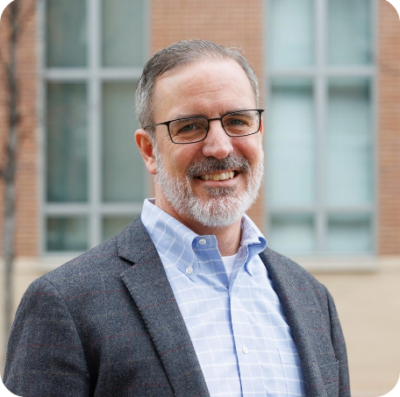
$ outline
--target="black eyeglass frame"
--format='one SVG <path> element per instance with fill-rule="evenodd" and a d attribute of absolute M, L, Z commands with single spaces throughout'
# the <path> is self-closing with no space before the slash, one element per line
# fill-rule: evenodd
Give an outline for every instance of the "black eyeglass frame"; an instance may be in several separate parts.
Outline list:
<path fill-rule="evenodd" d="M 144 129 L 152 128 L 158 126 L 162 125 L 166 125 L 171 142 L 175 144 L 190 144 L 197 143 L 203 141 L 207 138 L 209 130 L 209 125 L 210 121 L 220 120 L 222 128 L 223 128 L 225 133 L 229 136 L 234 138 L 239 137 L 249 136 L 257 133 L 260 131 L 261 123 L 261 119 L 262 113 L 266 110 L 262 109 L 245 109 L 229 112 L 218 118 L 208 118 L 200 116 L 180 118 L 167 121 L 151 125 L 144 127 Z M 169 124 L 176 121 L 189 120 L 194 118 L 199 119 L 203 119 L 207 120 L 207 127 L 205 136 L 201 139 L 196 141 L 190 142 L 174 142 L 171 135 Z M 259 116 L 259 125 L 257 131 L 249 134 L 241 135 L 230 135 L 226 130 L 222 119 L 227 116 L 232 114 L 244 112 L 245 111 L 257 111 Z"/>

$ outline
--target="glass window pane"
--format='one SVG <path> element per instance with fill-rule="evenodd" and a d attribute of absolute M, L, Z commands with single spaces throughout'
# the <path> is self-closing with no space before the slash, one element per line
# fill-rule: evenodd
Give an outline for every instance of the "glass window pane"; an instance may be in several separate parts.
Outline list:
<path fill-rule="evenodd" d="M 103 117 L 102 123 L 103 131 L 103 201 L 108 202 L 130 202 L 137 201 L 142 202 L 147 195 L 145 182 L 146 176 L 144 164 L 139 151 L 135 143 L 134 136 L 135 131 L 138 127 L 135 114 L 135 103 L 134 96 L 136 87 L 134 83 L 105 83 L 103 86 L 103 109 L 102 113 Z"/>
<path fill-rule="evenodd" d="M 145 55 L 144 47 L 145 43 L 143 36 L 145 27 L 144 12 L 145 2 L 142 0 L 102 0 L 103 9 L 102 13 L 103 19 L 102 39 L 103 61 L 103 65 L 113 67 L 143 66 Z"/>
<path fill-rule="evenodd" d="M 360 254 L 373 252 L 373 241 L 372 224 L 370 215 L 353 215 L 333 215 L 329 216 L 327 238 L 327 247 L 329 252 L 336 253 L 349 253 Z"/>
<path fill-rule="evenodd" d="M 332 80 L 329 85 L 327 138 L 326 136 L 327 150 L 327 172 L 325 181 L 326 191 L 326 203 L 333 205 L 350 205 L 371 204 L 373 200 L 373 158 L 372 111 L 371 97 L 369 81 L 360 79 L 356 80 L 344 79 L 340 80 Z"/>
<path fill-rule="evenodd" d="M 328 13 L 328 43 L 327 47 L 328 53 L 328 63 L 332 65 L 356 65 L 371 64 L 373 60 L 372 37 L 372 23 L 371 0 L 329 0 Z"/>
<path fill-rule="evenodd" d="M 46 5 L 46 32 L 47 46 L 46 50 L 47 62 L 47 67 L 82 67 L 87 65 L 87 29 L 86 20 L 87 16 L 86 1 L 80 0 L 47 0 Z"/>
<path fill-rule="evenodd" d="M 310 81 L 287 80 L 283 81 L 275 81 L 272 86 L 268 118 L 269 124 L 267 129 L 268 175 L 268 199 L 271 206 L 293 206 L 310 205 L 314 203 L 315 183 L 314 173 L 315 159 L 314 153 L 315 139 L 314 106 L 313 89 Z"/>
<path fill-rule="evenodd" d="M 288 215 L 284 214 L 276 214 L 271 216 L 270 228 L 267 237 L 269 247 L 279 252 L 286 253 L 305 254 L 312 253 L 315 249 L 315 236 L 313 215 L 304 214 L 292 214 Z"/>
<path fill-rule="evenodd" d="M 270 65 L 274 68 L 287 67 L 291 68 L 305 66 L 311 66 L 314 62 L 314 0 L 270 0 L 270 16 L 267 21 L 270 25 L 268 43 L 269 52 L 268 56 Z"/>
<path fill-rule="evenodd" d="M 83 251 L 88 249 L 88 232 L 87 217 L 68 217 L 58 216 L 56 217 L 48 217 L 46 224 L 46 247 L 47 251 Z"/>
<path fill-rule="evenodd" d="M 87 156 L 87 99 L 86 84 L 78 83 L 48 83 L 47 88 L 46 164 L 47 182 L 47 202 L 81 202 L 87 200 L 88 161 Z"/>
<path fill-rule="evenodd" d="M 118 234 L 124 229 L 135 219 L 138 214 L 131 214 L 124 216 L 108 216 L 103 218 L 103 240 L 106 240 Z"/>

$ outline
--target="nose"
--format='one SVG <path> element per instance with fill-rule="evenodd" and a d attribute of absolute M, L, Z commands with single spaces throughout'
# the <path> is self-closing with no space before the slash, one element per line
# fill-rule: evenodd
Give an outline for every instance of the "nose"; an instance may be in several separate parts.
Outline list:
<path fill-rule="evenodd" d="M 209 157 L 211 156 L 220 159 L 226 158 L 229 154 L 233 152 L 232 138 L 228 136 L 223 128 L 220 120 L 213 120 L 209 122 L 209 129 L 208 134 L 206 138 L 203 142 L 203 146 L 202 150 L 204 157 Z"/>

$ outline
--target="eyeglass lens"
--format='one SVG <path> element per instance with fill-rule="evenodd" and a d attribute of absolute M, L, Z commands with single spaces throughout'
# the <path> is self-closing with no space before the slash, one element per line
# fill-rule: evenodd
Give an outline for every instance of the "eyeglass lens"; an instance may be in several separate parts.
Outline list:
<path fill-rule="evenodd" d="M 207 134 L 209 126 L 208 119 L 199 117 L 197 118 L 189 118 L 172 121 L 169 125 L 169 129 L 172 141 L 176 143 L 188 143 L 202 140 Z M 227 134 L 231 136 L 243 136 L 253 134 L 259 131 L 260 123 L 260 116 L 258 110 L 250 110 L 230 113 L 222 117 L 222 124 Z"/>

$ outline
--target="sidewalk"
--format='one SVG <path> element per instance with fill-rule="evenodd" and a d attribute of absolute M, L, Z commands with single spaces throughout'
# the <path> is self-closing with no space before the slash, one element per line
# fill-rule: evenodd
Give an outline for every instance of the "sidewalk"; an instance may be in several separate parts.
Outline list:
<path fill-rule="evenodd" d="M 381 396 L 387 393 L 395 386 L 400 374 L 400 258 L 385 258 L 380 260 L 380 268 L 376 273 L 354 274 L 314 274 L 322 283 L 326 285 L 334 297 L 347 343 L 350 366 L 352 397 L 374 397 Z M 32 281 L 46 271 L 34 270 L 38 268 L 36 261 L 23 261 L 17 266 L 15 279 L 16 291 L 16 305 L 20 300 L 22 295 Z M 4 352 L 0 346 L 0 370 L 2 375 L 4 367 Z M 0 286 L 3 282 L 3 275 L 1 271 L 0 276 Z"/>

